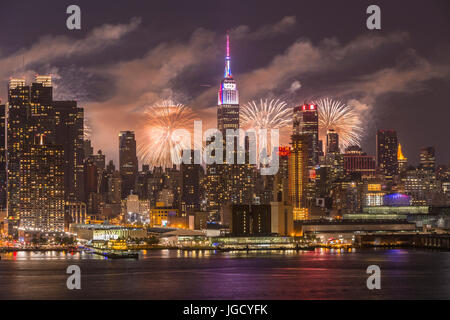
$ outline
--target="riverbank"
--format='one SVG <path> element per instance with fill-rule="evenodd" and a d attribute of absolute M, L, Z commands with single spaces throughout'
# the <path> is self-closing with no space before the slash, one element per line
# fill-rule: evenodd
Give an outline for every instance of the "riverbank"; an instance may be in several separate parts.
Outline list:
<path fill-rule="evenodd" d="M 0 247 L 0 253 L 15 252 L 22 252 L 20 251 L 29 252 L 35 252 L 56 251 L 62 251 L 77 252 L 81 251 L 75 246 L 60 246 L 56 247 L 36 247 L 28 248 L 30 247 L 25 248 L 7 247 Z"/>

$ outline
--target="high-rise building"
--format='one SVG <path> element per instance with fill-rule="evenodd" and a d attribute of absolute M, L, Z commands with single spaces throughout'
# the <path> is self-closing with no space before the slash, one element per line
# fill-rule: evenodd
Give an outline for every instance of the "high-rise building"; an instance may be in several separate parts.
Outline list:
<path fill-rule="evenodd" d="M 376 151 L 377 165 L 378 169 L 387 179 L 391 179 L 395 175 L 398 173 L 398 162 L 397 158 L 398 152 L 398 140 L 396 131 L 392 130 L 378 130 L 376 138 Z"/>
<path fill-rule="evenodd" d="M 437 190 L 438 188 L 435 174 L 432 170 L 428 170 L 409 168 L 411 169 L 406 170 L 402 177 L 402 183 L 404 187 L 404 190 L 407 195 L 411 196 L 411 205 L 432 205 L 434 199 L 437 195 Z"/>
<path fill-rule="evenodd" d="M 5 135 L 6 131 L 5 125 L 6 125 L 6 105 L 0 105 L 0 210 L 4 210 L 6 207 L 6 193 L 7 185 L 6 162 L 6 139 Z"/>
<path fill-rule="evenodd" d="M 88 157 L 84 163 L 84 190 L 85 194 L 84 196 L 84 200 L 86 204 L 88 214 L 97 214 L 99 210 L 99 197 L 100 199 L 99 192 L 99 171 L 97 167 L 96 163 L 92 157 Z"/>
<path fill-rule="evenodd" d="M 345 150 L 345 154 L 343 155 L 344 167 L 344 173 L 347 175 L 357 173 L 361 175 L 361 177 L 369 177 L 375 175 L 375 160 L 373 156 L 369 156 L 364 152 L 362 150 L 359 146 L 350 146 Z"/>
<path fill-rule="evenodd" d="M 397 155 L 398 167 L 398 172 L 400 173 L 406 170 L 407 164 L 407 159 L 404 155 L 402 151 L 402 148 L 400 143 L 399 142 Z"/>
<path fill-rule="evenodd" d="M 20 186 L 19 175 L 20 161 L 21 155 L 24 151 L 26 145 L 30 144 L 31 136 L 31 123 L 30 86 L 26 84 L 24 79 L 10 79 L 8 89 L 7 132 L 7 153 L 6 157 L 7 161 L 7 209 L 9 217 L 19 217 L 19 204 L 20 200 L 19 193 Z"/>
<path fill-rule="evenodd" d="M 235 136 L 234 145 L 234 150 L 227 150 L 225 138 L 228 130 L 239 130 L 239 95 L 236 84 L 231 72 L 231 63 L 229 34 L 227 33 L 225 68 L 224 77 L 221 82 L 218 94 L 218 102 L 217 117 L 218 129 L 222 133 L 224 149 L 223 158 L 223 164 L 214 163 L 207 166 L 206 170 L 207 176 L 206 181 L 208 209 L 212 212 L 214 219 L 218 220 L 221 209 L 226 202 L 230 202 L 234 204 L 247 204 L 252 203 L 255 175 L 255 170 L 254 165 L 248 164 L 248 141 L 247 139 L 244 147 L 239 147 L 239 139 Z M 234 160 L 233 163 L 227 163 L 226 159 L 227 151 L 231 151 Z M 244 152 L 246 161 L 245 164 L 238 164 L 237 160 Z"/>
<path fill-rule="evenodd" d="M 338 153 L 340 152 L 339 145 L 339 136 L 337 132 L 333 129 L 329 129 L 327 132 L 326 138 L 327 138 L 326 144 L 326 148 L 327 154 L 332 153 Z"/>
<path fill-rule="evenodd" d="M 420 168 L 426 170 L 434 171 L 435 169 L 435 148 L 433 147 L 426 147 L 421 149 L 420 154 Z"/>
<path fill-rule="evenodd" d="M 20 219 L 19 230 L 27 232 L 36 232 L 48 234 L 64 233 L 64 215 L 65 211 L 64 190 L 64 150 L 62 146 L 50 144 L 45 144 L 44 135 L 36 136 L 36 143 L 27 145 L 21 154 L 19 169 L 19 180 L 20 184 L 19 191 L 19 217 Z"/>
<path fill-rule="evenodd" d="M 289 184 L 291 200 L 293 211 L 294 220 L 304 220 L 309 218 L 309 211 L 306 205 L 306 195 L 308 180 L 308 137 L 300 134 L 294 134 L 292 137 L 292 144 L 291 153 L 289 159 Z"/>
<path fill-rule="evenodd" d="M 35 136 L 39 135 L 44 135 L 47 144 L 55 144 L 55 116 L 52 98 L 52 85 L 50 76 L 37 76 L 36 81 L 30 85 L 26 85 L 25 80 L 21 79 L 11 79 L 8 88 L 8 107 L 6 124 L 7 138 L 6 136 L 7 154 L 7 210 L 9 216 L 19 217 L 19 206 L 23 200 L 19 196 L 21 185 L 20 177 L 19 173 L 20 169 L 20 162 L 25 151 L 29 151 L 30 146 L 34 145 Z"/>
<path fill-rule="evenodd" d="M 186 212 L 191 211 L 191 212 L 200 210 L 201 194 L 200 186 L 200 182 L 203 177 L 203 167 L 199 164 L 194 164 L 192 160 L 192 163 L 182 163 L 180 166 L 181 188 L 181 211 Z M 194 151 L 191 152 L 191 158 L 195 157 L 194 156 Z"/>
<path fill-rule="evenodd" d="M 83 140 L 83 148 L 84 158 L 86 158 L 92 155 L 93 155 L 93 148 L 91 142 L 91 140 Z"/>
<path fill-rule="evenodd" d="M 97 168 L 99 171 L 99 173 L 104 171 L 106 168 L 106 161 L 105 156 L 102 151 L 103 150 L 98 150 L 96 155 L 92 155 L 90 156 L 94 161 L 96 164 Z"/>
<path fill-rule="evenodd" d="M 66 200 L 75 201 L 79 201 L 83 199 L 84 188 L 83 181 L 83 164 L 84 156 L 83 141 L 84 119 L 84 112 L 83 108 L 78 107 L 76 101 L 53 101 L 55 113 L 56 127 L 56 144 L 63 146 L 64 150 L 65 174 L 64 173 L 65 180 L 64 184 L 65 188 L 65 194 Z"/>
<path fill-rule="evenodd" d="M 7 173 L 7 205 L 8 215 L 12 217 L 18 217 L 23 230 L 39 230 L 47 232 L 58 232 L 61 228 L 59 219 L 61 214 L 64 219 L 64 200 L 79 200 L 83 193 L 82 174 L 82 164 L 83 108 L 78 108 L 75 101 L 54 101 L 51 76 L 37 75 L 33 84 L 27 85 L 23 79 L 11 79 L 8 88 L 8 102 L 6 124 L 6 141 L 7 149 L 6 153 Z M 49 172 L 41 172 L 37 172 L 41 168 L 48 168 Z M 37 190 L 35 185 L 45 186 L 44 190 Z M 63 207 L 60 211 L 60 198 L 61 194 Z M 62 174 L 54 170 L 63 170 Z"/>
<path fill-rule="evenodd" d="M 225 64 L 225 68 L 224 77 L 221 82 L 220 88 L 218 94 L 218 105 L 217 114 L 218 128 L 222 133 L 225 138 L 226 129 L 232 129 L 234 130 L 239 128 L 239 94 L 237 89 L 236 82 L 233 78 L 231 71 L 231 65 L 230 48 L 229 35 L 227 32 L 227 42 Z"/>
<path fill-rule="evenodd" d="M 319 151 L 318 128 L 318 116 L 317 105 L 310 103 L 305 103 L 301 106 L 295 107 L 293 116 L 294 120 L 294 134 L 301 134 L 307 136 L 308 144 L 308 166 L 311 168 L 318 164 L 319 158 Z"/>
<path fill-rule="evenodd" d="M 119 168 L 122 178 L 122 198 L 124 198 L 130 194 L 131 190 L 135 190 L 135 185 L 138 173 L 138 160 L 136 154 L 136 144 L 135 135 L 133 131 L 121 131 L 119 135 Z"/>
<path fill-rule="evenodd" d="M 119 172 L 114 170 L 114 171 L 109 173 L 108 180 L 108 193 L 107 197 L 108 203 L 113 204 L 120 204 L 121 200 L 121 186 L 122 182 L 121 177 Z"/>

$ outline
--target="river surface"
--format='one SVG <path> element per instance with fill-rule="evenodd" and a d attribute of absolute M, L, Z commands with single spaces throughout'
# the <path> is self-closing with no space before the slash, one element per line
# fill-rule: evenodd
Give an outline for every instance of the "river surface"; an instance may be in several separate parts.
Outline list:
<path fill-rule="evenodd" d="M 227 299 L 419 299 L 450 299 L 450 252 L 431 251 L 425 250 L 381 249 L 354 250 L 350 252 L 316 249 L 316 251 L 297 252 L 293 251 L 237 252 L 157 250 L 142 252 L 139 260 L 113 260 L 87 253 L 45 252 L 22 252 L 1 254 L 0 267 L 0 299 Z M 67 277 L 66 270 L 69 265 L 78 265 L 81 270 L 81 290 L 68 290 L 66 284 Z M 367 276 L 366 270 L 369 265 L 378 265 L 381 270 L 381 290 L 369 290 L 366 285 Z"/>

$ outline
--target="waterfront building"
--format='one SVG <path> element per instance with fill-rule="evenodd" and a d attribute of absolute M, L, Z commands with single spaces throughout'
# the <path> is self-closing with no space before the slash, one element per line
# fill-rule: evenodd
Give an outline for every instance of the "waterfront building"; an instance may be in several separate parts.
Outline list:
<path fill-rule="evenodd" d="M 162 202 L 158 202 L 154 208 L 153 206 L 150 210 L 150 225 L 153 226 L 162 226 L 164 227 L 169 225 L 169 220 L 173 217 L 179 216 L 179 211 L 178 209 L 166 206 L 166 204 Z"/>
<path fill-rule="evenodd" d="M 48 235 L 53 235 L 64 232 L 64 217 L 65 213 L 64 188 L 64 151 L 62 146 L 54 145 L 45 143 L 43 134 L 38 139 L 35 144 L 27 146 L 22 152 L 19 167 L 20 184 L 19 193 L 19 216 L 20 220 L 19 227 L 19 237 L 22 230 L 25 233 L 36 233 Z"/>
<path fill-rule="evenodd" d="M 51 76 L 36 75 L 35 82 L 28 86 L 24 79 L 11 79 L 8 86 L 8 98 L 6 124 L 7 201 L 8 215 L 12 217 L 24 218 L 19 227 L 23 230 L 42 230 L 46 232 L 61 232 L 64 228 L 64 224 L 59 219 L 64 216 L 64 200 L 70 199 L 75 200 L 80 198 L 83 194 L 82 160 L 83 108 L 78 108 L 75 101 L 53 101 L 53 89 Z M 46 181 L 44 190 L 37 190 L 35 186 L 40 185 Z M 41 172 L 43 167 L 53 171 L 47 173 Z M 62 169 L 63 173 L 56 171 Z M 40 198 L 35 198 L 38 193 Z M 62 195 L 63 199 L 58 198 Z"/>
<path fill-rule="evenodd" d="M 232 205 L 231 208 L 232 221 L 230 227 L 231 234 L 236 236 L 253 235 L 268 235 L 272 232 L 271 225 L 271 205 Z"/>
<path fill-rule="evenodd" d="M 132 239 L 142 239 L 148 236 L 147 232 L 144 228 L 136 227 L 122 226 L 107 224 L 71 224 L 69 230 L 70 234 L 75 234 L 78 240 L 86 241 L 106 241 L 131 238 Z"/>

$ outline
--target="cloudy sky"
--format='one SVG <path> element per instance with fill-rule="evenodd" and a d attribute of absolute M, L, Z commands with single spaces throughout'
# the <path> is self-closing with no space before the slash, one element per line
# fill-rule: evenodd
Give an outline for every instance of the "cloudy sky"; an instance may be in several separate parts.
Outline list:
<path fill-rule="evenodd" d="M 377 129 L 396 129 L 405 154 L 413 164 L 417 163 L 419 149 L 424 146 L 435 145 L 439 163 L 450 163 L 449 139 L 450 135 L 450 2 L 446 0 L 416 1 L 375 1 L 381 8 L 381 30 L 367 30 L 366 25 L 366 7 L 374 1 L 353 0 L 315 1 L 218 0 L 110 1 L 58 0 L 12 1 L 0 0 L 0 99 L 5 102 L 7 82 L 10 77 L 26 77 L 29 81 L 37 73 L 54 75 L 55 97 L 61 99 L 75 99 L 83 106 L 92 131 L 94 149 L 102 149 L 108 158 L 116 160 L 118 156 L 118 131 L 123 130 L 139 130 L 143 124 L 143 109 L 161 99 L 170 97 L 197 110 L 206 127 L 215 127 L 217 91 L 223 73 L 225 31 L 231 30 L 232 71 L 237 81 L 242 103 L 252 99 L 280 97 L 293 106 L 309 99 L 328 97 L 342 100 L 358 110 L 364 122 L 363 148 L 370 154 L 375 154 L 375 134 Z M 66 29 L 66 7 L 74 3 L 81 7 L 81 30 Z"/>

